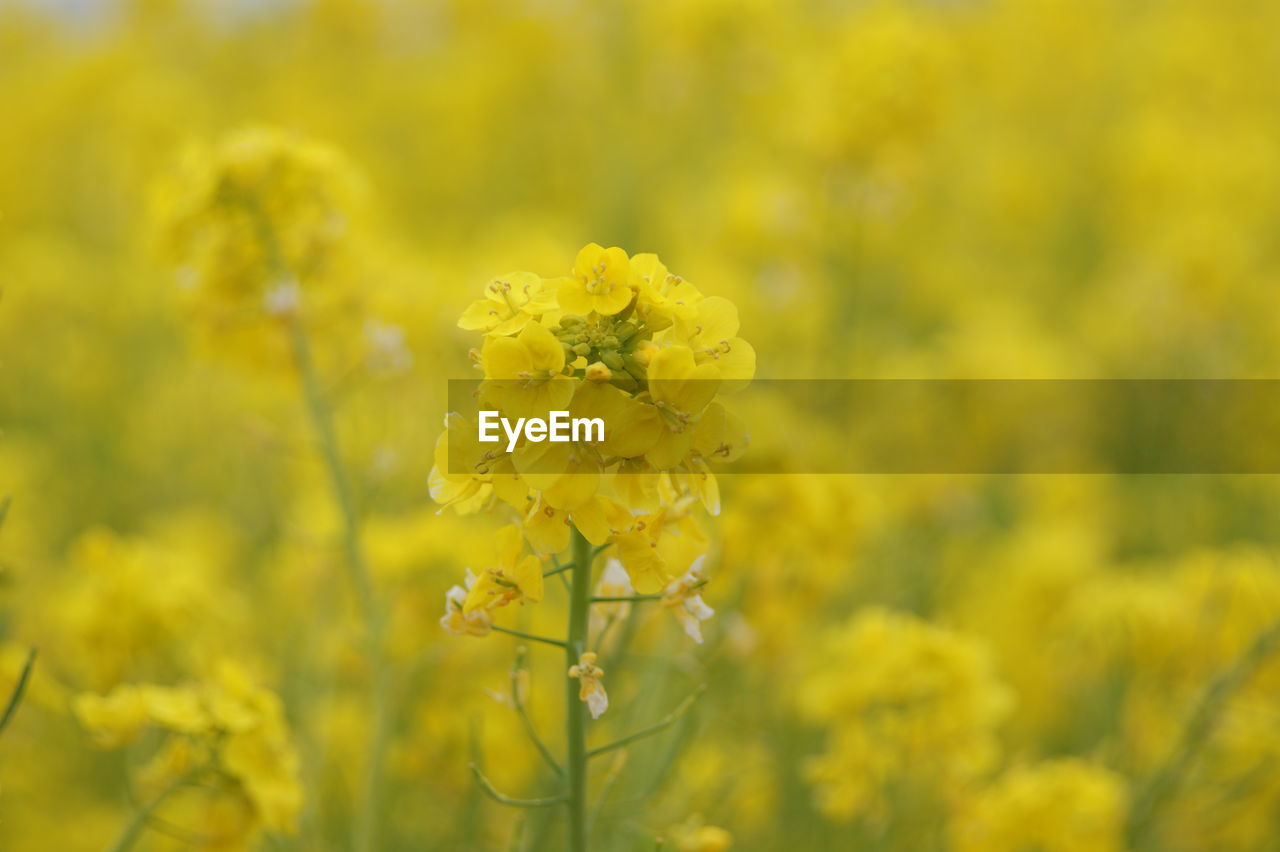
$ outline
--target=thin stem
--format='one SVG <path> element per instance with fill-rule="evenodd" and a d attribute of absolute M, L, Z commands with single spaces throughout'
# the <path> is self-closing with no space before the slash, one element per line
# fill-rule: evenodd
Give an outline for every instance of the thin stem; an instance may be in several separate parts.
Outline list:
<path fill-rule="evenodd" d="M 665 596 L 661 594 L 648 594 L 644 595 L 616 596 L 593 596 L 590 603 L 636 602 L 660 600 Z"/>
<path fill-rule="evenodd" d="M 343 522 L 343 542 L 346 561 L 362 612 L 371 628 L 379 622 L 372 585 L 364 554 L 359 527 L 358 515 L 352 491 L 340 456 L 332 414 L 325 400 L 314 364 L 309 341 L 302 323 L 296 319 L 289 324 L 295 360 L 298 367 L 312 425 L 316 433 L 331 485 Z"/>
<path fill-rule="evenodd" d="M 706 690 L 705 685 L 700 685 L 694 692 L 687 697 L 670 713 L 654 724 L 632 734 L 610 743 L 593 749 L 588 753 L 588 757 L 595 757 L 657 733 L 670 726 L 688 712 Z"/>
<path fill-rule="evenodd" d="M 0 502 L 0 525 L 3 525 L 8 513 L 12 500 L 11 496 L 6 496 Z"/>
<path fill-rule="evenodd" d="M 342 517 L 345 560 L 358 600 L 367 631 L 367 656 L 372 679 L 371 702 L 373 715 L 362 795 L 355 827 L 354 847 L 359 852 L 369 852 L 376 847 L 376 814 L 383 763 L 390 726 L 389 696 L 391 688 L 391 672 L 382 652 L 383 622 L 378 609 L 361 539 L 356 503 L 342 461 L 331 411 L 315 366 L 309 340 L 301 318 L 295 311 L 287 321 L 294 358 L 312 425 L 318 439 L 333 493 Z M 289 267 L 272 224 L 259 204 L 251 197 L 240 197 L 239 201 L 250 217 L 263 249 L 273 286 L 297 286 L 296 277 Z"/>
<path fill-rule="evenodd" d="M 175 779 L 147 804 L 138 810 L 109 850 L 109 852 L 128 852 L 141 836 L 156 809 L 175 793 L 203 772 L 207 770 L 208 766 L 199 766 L 181 775 Z"/>
<path fill-rule="evenodd" d="M 1137 795 L 1129 826 L 1129 846 L 1136 849 L 1142 845 L 1154 823 L 1155 815 L 1175 792 L 1212 732 L 1218 718 L 1231 695 L 1247 681 L 1280 644 L 1280 621 L 1277 621 L 1257 636 L 1253 643 L 1233 665 L 1218 674 L 1205 689 L 1184 730 L 1181 743 L 1168 760 Z"/>
<path fill-rule="evenodd" d="M 514 807 L 531 808 L 550 806 L 562 803 L 567 800 L 567 796 L 563 794 L 555 796 L 535 799 L 521 799 L 508 796 L 499 792 L 473 762 L 470 769 L 481 790 L 491 798 L 501 804 Z"/>
<path fill-rule="evenodd" d="M 376 848 L 377 808 L 383 761 L 389 726 L 388 697 L 391 679 L 381 650 L 383 627 L 375 600 L 371 578 L 366 563 L 355 502 L 340 455 L 331 412 L 325 401 L 303 324 L 295 318 L 290 324 L 295 360 L 299 370 L 312 424 L 316 432 L 332 489 L 342 517 L 345 560 L 354 586 L 367 630 L 367 654 L 373 682 L 371 701 L 373 714 L 365 776 L 355 833 L 355 849 L 359 852 L 368 852 Z"/>
<path fill-rule="evenodd" d="M 567 752 L 566 767 L 569 784 L 567 807 L 569 852 L 586 852 L 588 841 L 586 818 L 587 814 L 587 791 L 586 706 L 578 697 L 578 681 L 566 675 L 566 724 Z M 586 647 L 588 623 L 592 552 L 591 545 L 575 526 L 571 528 L 573 556 L 566 651 L 566 670 L 577 664 Z"/>
<path fill-rule="evenodd" d="M 543 573 L 543 577 L 545 578 L 560 574 L 564 572 L 573 570 L 574 566 L 574 563 L 570 563 L 563 565 L 557 565 L 553 568 L 548 570 Z"/>
<path fill-rule="evenodd" d="M 527 734 L 543 758 L 557 775 L 563 777 L 565 771 L 554 757 L 537 732 L 536 728 L 524 705 L 519 686 L 519 673 L 525 670 L 524 665 L 525 649 L 522 645 L 517 651 L 516 661 L 511 673 L 511 696 L 513 705 L 524 725 Z"/>
<path fill-rule="evenodd" d="M 564 641 L 536 635 L 513 629 L 503 627 L 496 625 L 491 625 L 492 630 L 532 641 L 539 642 L 563 648 L 567 645 Z"/>
<path fill-rule="evenodd" d="M 29 652 L 18 679 L 2 715 L 0 715 L 0 733 L 6 728 L 14 715 L 21 701 L 32 671 L 37 652 L 33 647 Z"/>
<path fill-rule="evenodd" d="M 332 490 L 342 518 L 345 561 L 367 630 L 367 654 L 372 680 L 371 700 L 373 717 L 368 748 L 368 757 L 354 840 L 356 852 L 368 852 L 376 847 L 376 814 L 384 751 L 389 733 L 388 699 L 391 677 L 381 650 L 383 629 L 363 548 L 355 499 L 341 457 L 332 415 L 316 370 L 309 340 L 301 319 L 293 315 L 288 323 L 292 348 L 312 426 L 316 434 Z M 280 282 L 291 282 L 293 277 L 285 265 L 269 223 L 254 204 L 249 206 L 255 215 L 273 272 Z"/>

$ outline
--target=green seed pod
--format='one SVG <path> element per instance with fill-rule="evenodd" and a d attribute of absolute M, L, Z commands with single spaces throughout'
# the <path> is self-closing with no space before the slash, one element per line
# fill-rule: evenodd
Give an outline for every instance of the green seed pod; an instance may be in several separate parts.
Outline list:
<path fill-rule="evenodd" d="M 612 370 L 618 371 L 626 369 L 622 357 L 616 351 L 610 350 L 604 350 L 600 352 L 600 360 L 604 363 Z"/>
<path fill-rule="evenodd" d="M 625 372 L 614 372 L 609 384 L 631 393 L 639 388 L 639 384 L 633 376 Z"/>

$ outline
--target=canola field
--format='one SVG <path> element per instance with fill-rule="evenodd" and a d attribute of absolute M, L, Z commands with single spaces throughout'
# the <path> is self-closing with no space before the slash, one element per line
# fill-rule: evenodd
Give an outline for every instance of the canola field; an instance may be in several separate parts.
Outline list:
<path fill-rule="evenodd" d="M 929 379 L 1274 379 L 1280 370 L 1280 5 L 1254 0 L 624 0 L 369 0 L 0 2 L 0 850 L 759 852 L 782 849 L 920 852 L 1261 852 L 1280 848 L 1280 481 L 1265 473 L 837 474 L 846 436 L 831 423 L 797 421 L 780 397 L 739 391 L 750 382 Z M 449 382 L 483 379 L 482 406 L 520 417 L 563 409 L 607 423 L 603 442 L 483 444 Z"/>

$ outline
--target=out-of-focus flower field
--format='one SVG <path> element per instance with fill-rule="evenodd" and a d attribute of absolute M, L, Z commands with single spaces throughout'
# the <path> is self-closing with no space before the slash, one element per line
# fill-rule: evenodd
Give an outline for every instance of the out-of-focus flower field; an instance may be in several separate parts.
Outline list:
<path fill-rule="evenodd" d="M 661 490 L 574 494 L 443 475 L 437 450 L 449 380 L 529 367 L 579 388 L 633 393 L 644 372 L 771 378 L 1275 378 L 1280 360 L 1280 5 L 1256 0 L 867 0 L 860 2 L 725 0 L 190 3 L 0 3 L 0 501 L 0 826 L 3 850 L 571 850 L 576 796 L 591 850 L 1268 850 L 1280 833 L 1280 483 L 1270 476 L 866 476 L 755 474 L 706 479 L 670 420 L 661 442 L 618 454 L 661 471 Z M 594 604 L 567 684 L 565 650 L 506 632 L 564 639 L 570 519 L 575 563 L 594 567 Z M 575 793 L 574 725 L 591 749 L 658 727 L 595 756 Z M 795 441 L 839 449 L 839 436 L 796 431 Z M 725 340 L 698 342 L 711 314 Z M 491 796 L 553 801 L 511 808 Z"/>

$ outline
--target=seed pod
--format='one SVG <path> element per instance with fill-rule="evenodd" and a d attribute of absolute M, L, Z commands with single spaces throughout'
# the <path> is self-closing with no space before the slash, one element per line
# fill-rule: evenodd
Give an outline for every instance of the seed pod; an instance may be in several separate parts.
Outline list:
<path fill-rule="evenodd" d="M 607 366 L 616 371 L 625 369 L 623 357 L 613 350 L 605 350 L 600 352 L 600 360 L 604 362 Z"/>

